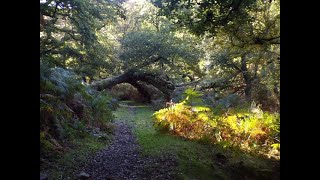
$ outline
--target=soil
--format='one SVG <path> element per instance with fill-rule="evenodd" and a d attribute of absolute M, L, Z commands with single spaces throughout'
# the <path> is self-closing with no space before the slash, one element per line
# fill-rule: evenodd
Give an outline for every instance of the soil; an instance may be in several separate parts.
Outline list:
<path fill-rule="evenodd" d="M 116 128 L 113 142 L 106 148 L 96 154 L 89 162 L 80 172 L 84 172 L 90 175 L 90 179 L 100 180 L 130 179 L 175 179 L 174 168 L 178 165 L 175 157 L 171 155 L 164 155 L 160 157 L 149 157 L 145 156 L 140 153 L 140 147 L 137 142 L 132 132 L 131 128 L 124 121 L 118 120 L 115 123 Z"/>

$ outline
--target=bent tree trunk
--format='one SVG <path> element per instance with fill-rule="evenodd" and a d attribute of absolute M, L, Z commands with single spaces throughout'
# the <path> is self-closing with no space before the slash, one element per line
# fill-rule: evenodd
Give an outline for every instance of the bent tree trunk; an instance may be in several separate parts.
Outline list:
<path fill-rule="evenodd" d="M 146 96 L 149 101 L 150 99 L 150 95 L 147 90 L 146 87 L 139 83 L 138 81 L 142 81 L 148 84 L 152 85 L 161 91 L 165 96 L 166 100 L 170 100 L 171 99 L 171 95 L 175 89 L 175 85 L 173 83 L 162 78 L 161 77 L 159 73 L 141 71 L 133 69 L 131 69 L 120 75 L 94 82 L 91 84 L 91 88 L 92 87 L 99 91 L 105 89 L 109 89 L 118 84 L 124 83 L 128 83 L 132 85 L 137 88 L 139 92 Z"/>
<path fill-rule="evenodd" d="M 145 85 L 138 82 L 132 81 L 134 82 L 130 82 L 131 85 L 135 87 L 138 91 L 138 92 L 144 96 L 144 100 L 148 101 L 146 102 L 151 102 L 151 96 L 147 89 L 148 89 Z"/>

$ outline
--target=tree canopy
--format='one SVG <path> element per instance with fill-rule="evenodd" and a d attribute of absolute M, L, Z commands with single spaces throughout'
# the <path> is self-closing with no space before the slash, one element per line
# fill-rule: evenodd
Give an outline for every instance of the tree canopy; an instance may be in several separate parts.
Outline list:
<path fill-rule="evenodd" d="M 112 131 L 113 111 L 120 107 L 118 101 L 131 100 L 147 103 L 157 111 L 152 115 L 156 129 L 170 132 L 188 139 L 206 141 L 220 144 L 224 147 L 238 147 L 242 150 L 264 155 L 268 154 L 279 158 L 280 140 L 279 119 L 280 103 L 280 0 L 40 0 L 40 122 L 41 158 L 45 159 L 57 151 L 63 153 L 63 149 L 79 137 L 83 138 L 95 131 L 103 131 L 104 135 Z"/>

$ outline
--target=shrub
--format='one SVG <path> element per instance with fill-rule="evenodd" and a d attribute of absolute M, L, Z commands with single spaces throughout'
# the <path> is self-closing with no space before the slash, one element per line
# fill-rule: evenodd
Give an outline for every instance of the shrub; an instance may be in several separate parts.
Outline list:
<path fill-rule="evenodd" d="M 199 94 L 197 94 L 192 98 L 189 99 L 188 95 L 185 100 L 168 108 L 165 108 L 155 112 L 153 116 L 155 120 L 155 125 L 157 129 L 164 131 L 169 131 L 184 137 L 192 139 L 199 139 L 210 132 L 209 131 L 213 123 L 209 121 L 208 113 L 210 110 L 209 108 L 201 106 L 190 106 L 187 104 L 194 104 L 195 100 Z M 194 95 L 195 93 L 191 92 L 188 90 L 186 94 L 190 94 Z M 190 100 L 191 99 L 191 103 Z"/>
<path fill-rule="evenodd" d="M 171 107 L 162 109 L 154 113 L 155 126 L 159 130 L 173 133 L 189 139 L 196 139 L 219 144 L 226 148 L 235 147 L 251 152 L 262 154 L 279 158 L 280 142 L 280 118 L 278 113 L 263 112 L 257 104 L 253 103 L 250 108 L 237 107 L 228 109 L 227 111 L 217 110 L 212 111 L 211 108 L 203 106 L 188 106 L 188 96 L 185 100 Z"/>
<path fill-rule="evenodd" d="M 45 156 L 51 154 L 51 152 L 63 148 L 60 146 L 65 146 L 75 138 L 83 138 L 88 135 L 87 128 L 97 127 L 106 129 L 105 124 L 114 118 L 111 112 L 111 106 L 116 108 L 116 102 L 112 102 L 112 97 L 104 92 L 96 92 L 81 83 L 81 79 L 71 71 L 60 68 L 50 68 L 44 64 L 41 64 L 40 75 L 40 128 L 41 156 Z"/>
<path fill-rule="evenodd" d="M 108 106 L 108 105 L 111 100 L 113 98 L 105 93 L 101 93 L 96 95 L 95 95 L 91 103 L 93 117 L 96 126 L 101 126 L 101 125 L 111 121 L 115 118 L 114 117 L 111 110 Z"/>

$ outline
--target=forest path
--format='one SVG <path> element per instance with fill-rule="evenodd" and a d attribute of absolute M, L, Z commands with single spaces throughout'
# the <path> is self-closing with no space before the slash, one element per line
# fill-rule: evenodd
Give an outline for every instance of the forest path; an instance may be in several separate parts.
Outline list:
<path fill-rule="evenodd" d="M 122 101 L 120 106 L 114 114 L 116 118 L 114 122 L 115 128 L 112 142 L 104 149 L 95 154 L 81 170 L 90 175 L 90 179 L 97 180 L 103 179 L 107 180 L 128 179 L 136 180 L 137 179 L 173 179 L 178 180 L 182 179 L 195 180 L 209 179 L 228 180 L 251 180 L 255 179 L 268 180 L 279 179 L 279 164 L 264 159 L 252 157 L 247 154 L 225 150 L 210 144 L 194 141 L 190 141 L 168 133 L 162 133 L 154 127 L 152 117 L 154 110 L 147 105 L 140 105 L 136 103 Z"/>
<path fill-rule="evenodd" d="M 141 154 L 141 148 L 137 142 L 136 138 L 132 131 L 132 124 L 128 123 L 128 121 L 117 117 L 114 123 L 115 129 L 113 138 L 113 142 L 107 147 L 96 154 L 82 170 L 86 173 L 89 174 L 91 179 L 111 180 L 116 179 L 173 179 L 172 171 L 176 165 L 176 161 L 171 157 L 166 156 L 154 157 L 149 157 Z M 126 109 L 128 117 L 133 117 L 136 111 L 137 106 L 132 106 L 122 105 L 122 107 Z"/>

